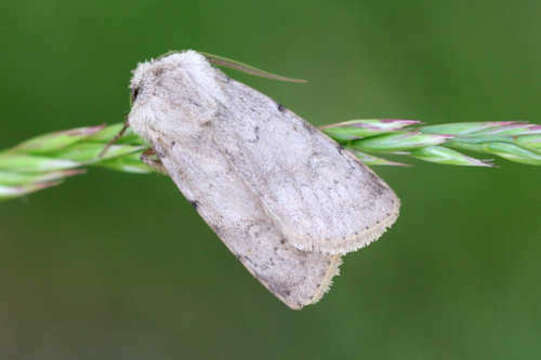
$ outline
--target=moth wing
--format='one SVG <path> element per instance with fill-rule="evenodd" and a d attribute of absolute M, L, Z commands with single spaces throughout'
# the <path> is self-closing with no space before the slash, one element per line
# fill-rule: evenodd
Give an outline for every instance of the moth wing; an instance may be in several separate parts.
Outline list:
<path fill-rule="evenodd" d="M 338 274 L 341 256 L 302 251 L 291 245 L 283 231 L 264 210 L 259 199 L 236 173 L 214 142 L 211 133 L 204 131 L 197 134 L 190 132 L 176 135 L 174 139 L 169 139 L 166 135 L 152 132 L 149 136 L 161 155 L 161 160 L 168 173 L 183 194 L 194 206 L 199 214 L 215 232 L 229 249 L 254 277 L 279 299 L 292 309 L 299 309 L 306 305 L 317 302 L 330 287 L 332 278 Z"/>
<path fill-rule="evenodd" d="M 227 100 L 214 119 L 212 125 L 216 143 L 235 171 L 261 200 L 266 211 L 281 228 L 286 238 L 296 247 L 302 250 L 315 251 L 330 254 L 344 254 L 364 246 L 380 237 L 386 229 L 394 223 L 399 213 L 399 200 L 389 186 L 350 153 L 317 129 L 292 112 L 275 103 L 272 99 L 241 83 L 231 80 L 226 80 L 217 69 L 217 76 Z"/>

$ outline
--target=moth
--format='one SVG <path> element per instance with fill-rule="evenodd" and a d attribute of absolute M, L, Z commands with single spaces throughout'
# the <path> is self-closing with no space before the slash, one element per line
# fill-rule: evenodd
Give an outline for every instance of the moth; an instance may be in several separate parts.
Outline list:
<path fill-rule="evenodd" d="M 132 105 L 126 124 L 148 142 L 159 159 L 159 164 L 146 158 L 147 163 L 162 168 L 200 215 L 248 271 L 279 299 L 293 310 L 317 302 L 329 288 L 333 277 L 338 274 L 342 255 L 365 246 L 377 239 L 396 221 L 399 211 L 399 200 L 391 188 L 352 154 L 290 110 L 254 89 L 225 75 L 212 64 L 239 68 L 238 64 L 223 58 L 188 50 L 169 54 L 137 66 L 131 80 Z M 259 75 L 253 68 L 240 66 L 240 69 Z M 288 80 L 278 76 L 268 75 L 281 80 Z"/>

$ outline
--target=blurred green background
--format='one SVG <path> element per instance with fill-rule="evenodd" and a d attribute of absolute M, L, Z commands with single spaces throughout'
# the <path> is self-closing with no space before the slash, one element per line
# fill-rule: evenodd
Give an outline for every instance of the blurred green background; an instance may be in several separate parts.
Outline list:
<path fill-rule="evenodd" d="M 402 214 L 396 225 L 371 247 L 347 256 L 332 290 L 322 301 L 299 312 L 290 311 L 253 279 L 226 249 L 167 178 L 154 175 L 132 175 L 96 169 L 61 186 L 24 198 L 0 204 L 0 359 L 520 359 L 541 357 L 541 190 L 541 169 L 502 161 L 497 169 L 448 167 L 417 162 L 410 168 L 376 168 L 403 200 Z M 147 0 L 115 1 L 19 0 L 0 3 L 2 149 L 32 136 L 54 130 L 121 121 L 129 106 L 127 84 L 136 63 L 174 49 L 193 48 L 227 56 L 277 73 L 310 79 L 307 85 L 278 83 L 228 71 L 231 75 L 264 92 L 315 124 L 374 117 L 420 119 L 429 124 L 462 121 L 526 120 L 541 123 L 541 30 L 539 1 L 388 1 L 374 0 L 352 1 L 291 0 L 257 1 L 171 1 Z"/>

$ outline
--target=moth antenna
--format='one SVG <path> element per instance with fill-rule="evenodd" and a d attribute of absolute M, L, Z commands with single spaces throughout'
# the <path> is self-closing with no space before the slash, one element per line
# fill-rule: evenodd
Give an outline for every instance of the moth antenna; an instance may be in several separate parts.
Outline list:
<path fill-rule="evenodd" d="M 287 82 L 300 83 L 306 83 L 307 80 L 292 78 L 270 73 L 265 71 L 243 63 L 224 57 L 204 52 L 199 52 L 207 58 L 210 63 L 220 66 L 222 66 L 246 73 L 252 75 L 269 79 Z"/>
<path fill-rule="evenodd" d="M 112 145 L 118 141 L 124 134 L 129 127 L 129 123 L 127 119 L 126 119 L 123 126 L 119 132 L 106 144 L 103 150 L 99 153 L 98 158 L 103 158 Z"/>

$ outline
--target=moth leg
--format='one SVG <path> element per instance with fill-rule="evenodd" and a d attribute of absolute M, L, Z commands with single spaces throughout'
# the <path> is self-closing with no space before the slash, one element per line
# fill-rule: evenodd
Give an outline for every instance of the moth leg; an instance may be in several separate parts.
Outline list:
<path fill-rule="evenodd" d="M 162 163 L 160 159 L 157 155 L 157 153 L 153 148 L 149 148 L 142 153 L 140 158 L 142 162 L 143 162 L 149 166 L 157 172 L 162 174 L 164 175 L 168 175 L 167 171 Z"/>
<path fill-rule="evenodd" d="M 103 158 L 108 151 L 110 147 L 116 143 L 124 134 L 126 132 L 130 125 L 128 119 L 126 118 L 124 122 L 123 126 L 119 132 L 108 142 L 100 153 L 99 152 L 98 158 Z"/>

